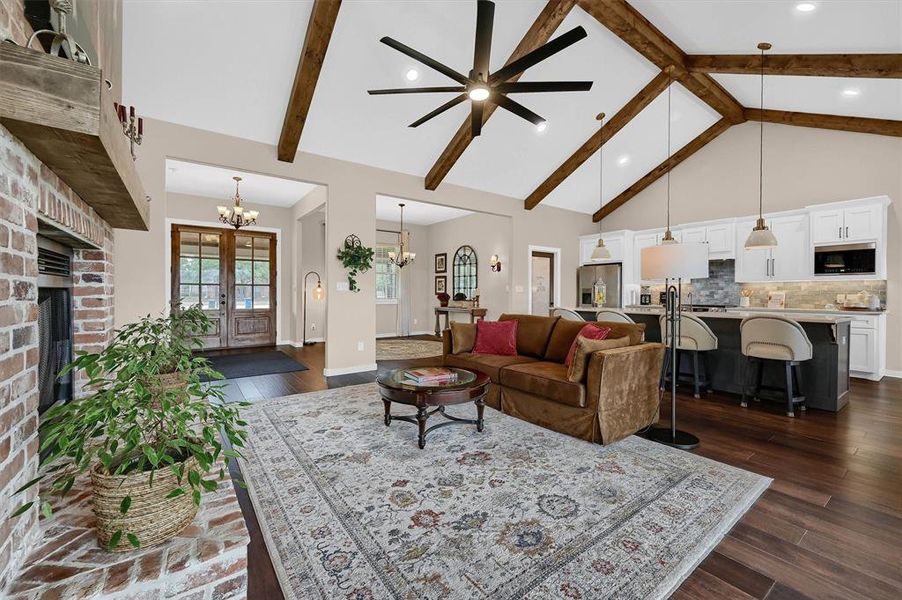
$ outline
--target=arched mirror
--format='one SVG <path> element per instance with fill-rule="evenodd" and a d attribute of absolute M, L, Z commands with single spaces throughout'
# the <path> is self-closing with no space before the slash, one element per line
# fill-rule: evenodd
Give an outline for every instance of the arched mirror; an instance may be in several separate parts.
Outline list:
<path fill-rule="evenodd" d="M 478 287 L 477 258 L 475 250 L 470 245 L 464 245 L 457 250 L 454 256 L 452 266 L 452 299 L 457 300 L 472 300 Z"/>

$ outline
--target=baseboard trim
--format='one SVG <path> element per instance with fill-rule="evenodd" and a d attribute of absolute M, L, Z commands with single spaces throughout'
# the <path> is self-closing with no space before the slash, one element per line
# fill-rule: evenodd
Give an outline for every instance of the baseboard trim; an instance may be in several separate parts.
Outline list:
<path fill-rule="evenodd" d="M 343 375 L 356 373 L 373 371 L 377 370 L 377 366 L 374 362 L 369 364 L 366 364 L 334 369 L 326 368 L 323 369 L 323 375 L 327 377 Z"/>
<path fill-rule="evenodd" d="M 884 373 L 885 376 L 895 378 L 902 378 L 902 371 L 896 370 L 885 370 Z"/>
<path fill-rule="evenodd" d="M 390 338 L 398 337 L 398 333 L 383 333 L 381 334 L 376 334 L 375 338 L 377 339 Z"/>

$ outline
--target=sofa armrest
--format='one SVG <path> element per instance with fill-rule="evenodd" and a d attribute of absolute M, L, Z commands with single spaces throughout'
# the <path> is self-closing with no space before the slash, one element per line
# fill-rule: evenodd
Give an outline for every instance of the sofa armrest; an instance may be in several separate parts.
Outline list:
<path fill-rule="evenodd" d="M 659 343 L 642 343 L 637 345 L 595 352 L 590 359 L 587 375 L 587 406 L 595 409 L 603 445 L 607 445 L 624 438 L 656 422 L 659 415 L 659 383 L 664 354 L 664 346 Z"/>
<path fill-rule="evenodd" d="M 442 332 L 442 350 L 443 356 L 452 354 L 452 335 L 450 329 L 444 329 Z"/>

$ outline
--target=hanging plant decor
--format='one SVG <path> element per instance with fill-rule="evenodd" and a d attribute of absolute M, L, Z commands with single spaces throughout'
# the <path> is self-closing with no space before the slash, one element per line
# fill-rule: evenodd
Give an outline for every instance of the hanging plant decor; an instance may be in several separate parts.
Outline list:
<path fill-rule="evenodd" d="M 351 234 L 344 240 L 343 247 L 338 250 L 337 258 L 348 271 L 348 280 L 350 291 L 356 292 L 360 291 L 357 285 L 356 277 L 360 273 L 364 273 L 372 268 L 372 262 L 374 254 L 374 250 L 363 245 L 360 239 L 356 235 Z"/>

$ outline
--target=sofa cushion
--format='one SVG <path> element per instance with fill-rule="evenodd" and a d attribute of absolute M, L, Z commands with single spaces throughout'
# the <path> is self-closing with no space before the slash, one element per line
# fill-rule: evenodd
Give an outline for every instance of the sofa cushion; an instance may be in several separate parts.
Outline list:
<path fill-rule="evenodd" d="M 517 342 L 516 344 L 518 321 L 496 322 L 481 320 L 477 322 L 476 340 L 473 349 L 473 353 L 479 354 L 502 355 L 512 356 L 517 355 Z"/>
<path fill-rule="evenodd" d="M 537 362 L 536 358 L 518 355 L 510 356 L 466 353 L 446 355 L 444 359 L 445 366 L 455 367 L 477 371 L 480 371 L 488 375 L 493 383 L 500 383 L 500 369 L 510 365 Z"/>
<path fill-rule="evenodd" d="M 578 341 L 582 338 L 593 340 L 603 340 L 609 337 L 611 329 L 604 327 L 600 327 L 592 323 L 587 323 L 580 331 L 574 340 L 564 362 L 564 366 L 570 366 L 577 348 Z"/>
<path fill-rule="evenodd" d="M 629 340 L 627 336 L 611 339 L 591 339 L 581 335 L 576 338 L 576 349 L 573 358 L 568 367 L 568 380 L 575 383 L 581 383 L 585 382 L 587 369 L 591 356 L 594 352 L 629 346 Z"/>
<path fill-rule="evenodd" d="M 543 359 L 550 361 L 563 363 L 574 340 L 586 322 L 561 319 L 555 324 Z M 594 323 L 599 326 L 607 327 L 611 329 L 608 337 L 612 339 L 627 336 L 630 341 L 630 345 L 640 344 L 646 327 L 644 323 L 639 324 L 603 321 Z"/>
<path fill-rule="evenodd" d="M 499 317 L 499 321 L 515 320 L 519 323 L 517 337 L 517 354 L 540 358 L 544 356 L 549 339 L 559 317 L 548 317 L 532 315 L 514 314 L 503 314 Z"/>
<path fill-rule="evenodd" d="M 569 381 L 567 376 L 568 370 L 563 364 L 547 361 L 540 361 L 523 364 L 518 364 L 505 367 L 501 371 L 501 385 L 546 398 L 560 404 L 578 407 L 585 407 L 585 389 L 583 385 Z"/>
<path fill-rule="evenodd" d="M 455 322 L 453 320 L 450 324 L 452 347 L 451 353 L 458 354 L 465 352 L 471 352 L 475 343 L 477 328 L 476 324 L 472 323 Z"/>

